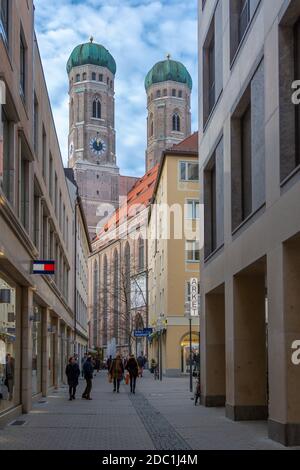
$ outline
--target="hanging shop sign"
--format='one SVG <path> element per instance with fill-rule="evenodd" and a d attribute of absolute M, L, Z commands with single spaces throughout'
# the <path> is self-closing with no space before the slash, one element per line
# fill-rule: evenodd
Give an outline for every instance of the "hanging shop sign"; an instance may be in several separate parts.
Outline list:
<path fill-rule="evenodd" d="M 33 274 L 46 275 L 54 275 L 55 273 L 55 261 L 40 261 L 38 260 L 33 262 Z"/>
<path fill-rule="evenodd" d="M 190 309 L 190 315 L 191 317 L 195 317 L 199 316 L 199 299 L 198 284 L 199 282 L 197 278 L 191 278 L 190 281 L 191 296 Z"/>

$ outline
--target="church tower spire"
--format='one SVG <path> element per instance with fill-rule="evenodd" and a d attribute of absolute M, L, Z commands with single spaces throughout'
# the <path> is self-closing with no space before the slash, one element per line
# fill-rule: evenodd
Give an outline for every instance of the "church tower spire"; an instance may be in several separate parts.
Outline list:
<path fill-rule="evenodd" d="M 191 134 L 191 112 L 190 103 L 192 87 L 192 79 L 186 68 L 182 63 L 172 60 L 169 53 L 165 60 L 157 63 L 148 73 L 145 80 L 145 85 L 147 96 L 147 107 L 148 111 L 147 134 L 146 169 L 150 169 L 160 162 L 162 152 L 173 145 L 178 143 L 183 140 Z"/>
<path fill-rule="evenodd" d="M 119 169 L 116 163 L 115 103 L 114 94 L 114 83 L 116 71 L 116 63 L 110 52 L 101 45 L 94 43 L 94 39 L 91 35 L 89 42 L 78 46 L 74 49 L 67 63 L 67 69 L 69 80 L 70 111 L 69 116 L 69 167 L 73 168 L 75 177 L 83 203 L 91 236 L 95 235 L 97 226 L 107 212 L 118 206 L 119 190 Z M 109 210 L 104 210 L 106 205 Z"/>

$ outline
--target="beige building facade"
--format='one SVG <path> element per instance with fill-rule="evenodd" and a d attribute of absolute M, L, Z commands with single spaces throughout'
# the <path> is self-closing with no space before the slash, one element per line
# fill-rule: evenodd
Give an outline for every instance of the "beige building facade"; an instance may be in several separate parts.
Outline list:
<path fill-rule="evenodd" d="M 200 85 L 199 108 L 200 112 L 199 149 L 200 171 L 200 200 L 204 207 L 204 244 L 201 254 L 201 379 L 202 403 L 206 406 L 226 406 L 226 417 L 233 420 L 268 420 L 269 437 L 286 445 L 300 445 L 300 369 L 293 358 L 295 342 L 300 339 L 299 292 L 300 268 L 300 223 L 299 210 L 300 190 L 299 167 L 299 106 L 292 103 L 293 81 L 299 78 L 299 39 L 300 3 L 294 0 L 278 1 L 261 0 L 235 1 L 212 0 L 199 2 L 200 16 L 199 29 Z"/>
<path fill-rule="evenodd" d="M 150 341 L 149 359 L 156 361 L 164 375 L 172 377 L 190 372 L 190 334 L 189 323 L 191 292 L 190 280 L 195 277 L 199 281 L 199 195 L 198 138 L 197 132 L 179 144 L 164 152 L 162 158 L 154 192 L 148 226 L 149 262 L 148 266 L 149 276 L 149 325 L 153 330 Z M 192 318 L 192 348 L 193 358 L 198 357 L 199 353 L 199 316 Z"/>
<path fill-rule="evenodd" d="M 33 29 L 34 19 L 34 6 L 32 1 L 13 0 L 0 3 L 3 9 L 0 21 L 0 74 L 1 88 L 6 93 L 1 105 L 0 150 L 0 423 L 11 421 L 16 414 L 30 411 L 33 402 L 42 397 L 65 380 L 64 371 L 68 356 L 73 352 L 74 329 L 73 300 L 74 281 L 73 276 L 73 211 L 50 107 L 39 51 Z M 54 260 L 56 264 L 55 276 L 33 274 L 33 260 Z"/>

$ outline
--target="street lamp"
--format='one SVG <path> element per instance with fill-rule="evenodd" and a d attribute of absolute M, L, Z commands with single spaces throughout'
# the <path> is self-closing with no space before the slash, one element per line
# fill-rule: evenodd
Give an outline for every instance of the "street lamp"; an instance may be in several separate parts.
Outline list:
<path fill-rule="evenodd" d="M 161 314 L 157 321 L 157 330 L 159 334 L 159 380 L 162 381 L 162 336 L 164 327 L 163 326 L 163 322 L 164 316 L 165 315 Z"/>

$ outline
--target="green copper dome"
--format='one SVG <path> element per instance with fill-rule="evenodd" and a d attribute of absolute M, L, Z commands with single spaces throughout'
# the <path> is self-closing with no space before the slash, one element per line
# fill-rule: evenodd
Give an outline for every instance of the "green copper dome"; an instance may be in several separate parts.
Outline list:
<path fill-rule="evenodd" d="M 91 37 L 91 42 L 79 45 L 74 49 L 68 61 L 67 66 L 67 71 L 69 74 L 73 67 L 85 65 L 95 65 L 105 67 L 109 69 L 115 76 L 116 72 L 116 63 L 114 59 L 108 50 L 101 45 L 94 43 Z"/>
<path fill-rule="evenodd" d="M 147 91 L 151 85 L 167 81 L 173 81 L 185 84 L 191 89 L 193 85 L 191 76 L 186 68 L 182 63 L 169 59 L 156 63 L 146 76 L 145 83 L 145 87 Z"/>

